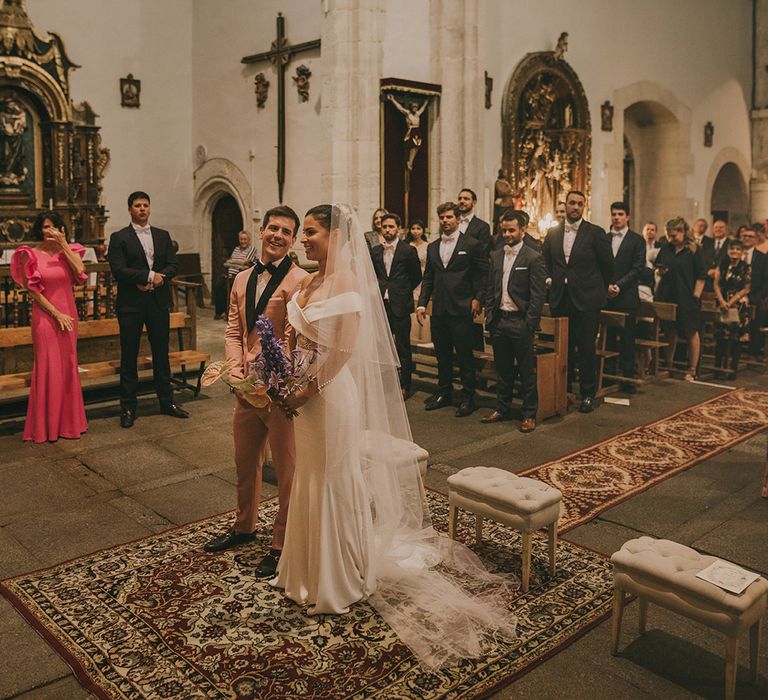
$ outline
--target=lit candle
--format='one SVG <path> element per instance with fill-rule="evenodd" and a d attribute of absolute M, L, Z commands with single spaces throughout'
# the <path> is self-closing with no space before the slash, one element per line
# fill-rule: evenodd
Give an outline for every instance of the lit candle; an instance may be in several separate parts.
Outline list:
<path fill-rule="evenodd" d="M 53 198 L 49 198 L 49 210 L 53 210 Z"/>

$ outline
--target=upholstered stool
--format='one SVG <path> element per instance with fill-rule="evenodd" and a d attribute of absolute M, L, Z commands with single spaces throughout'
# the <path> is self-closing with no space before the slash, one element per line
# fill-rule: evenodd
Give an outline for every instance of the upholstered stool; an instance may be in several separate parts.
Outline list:
<path fill-rule="evenodd" d="M 429 453 L 417 444 L 381 432 L 366 430 L 364 436 L 364 444 L 362 452 L 362 464 L 364 469 L 370 464 L 376 462 L 382 454 L 387 454 L 387 457 L 396 468 L 405 470 L 406 484 L 409 477 L 408 470 L 412 470 L 414 461 L 418 464 L 419 474 L 419 497 L 427 513 L 426 496 L 423 482 L 426 476 L 427 465 Z"/>
<path fill-rule="evenodd" d="M 522 532 L 522 589 L 527 592 L 529 586 L 531 549 L 531 534 L 535 531 L 546 527 L 549 535 L 549 574 L 554 577 L 557 539 L 557 522 L 559 517 L 562 497 L 561 492 L 541 481 L 525 477 L 519 477 L 512 473 L 498 468 L 478 466 L 463 469 L 448 478 L 449 492 L 449 536 L 454 539 L 459 509 L 474 513 L 476 518 L 476 542 L 482 541 L 483 518 L 488 518 Z"/>
<path fill-rule="evenodd" d="M 618 653 L 623 608 L 628 600 L 627 594 L 637 596 L 639 601 L 639 625 L 641 633 L 645 631 L 647 619 L 647 605 L 651 602 L 708 626 L 724 634 L 726 638 L 725 696 L 727 700 L 734 698 L 737 672 L 739 635 L 746 629 L 750 629 L 750 666 L 752 683 L 757 681 L 762 618 L 768 597 L 768 582 L 760 577 L 738 596 L 695 576 L 718 559 L 703 555 L 688 547 L 668 540 L 659 540 L 645 536 L 627 542 L 611 558 L 614 567 L 613 636 L 613 654 Z"/>

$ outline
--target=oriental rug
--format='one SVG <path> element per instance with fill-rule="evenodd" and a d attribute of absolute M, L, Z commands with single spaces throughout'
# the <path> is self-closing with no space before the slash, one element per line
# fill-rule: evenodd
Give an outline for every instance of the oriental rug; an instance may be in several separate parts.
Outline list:
<path fill-rule="evenodd" d="M 604 511 L 674 475 L 718 454 L 768 428 L 768 393 L 740 388 L 723 394 L 651 423 L 634 428 L 619 435 L 544 464 L 519 472 L 518 476 L 526 476 L 544 481 L 563 492 L 563 504 L 558 530 L 563 533 L 591 520 Z"/>
<path fill-rule="evenodd" d="M 556 577 L 548 578 L 546 538 L 535 537 L 530 591 L 510 593 L 510 607 L 518 617 L 517 640 L 489 639 L 485 656 L 434 672 L 418 664 L 411 652 L 367 603 L 357 603 L 346 616 L 312 616 L 253 575 L 258 563 L 269 547 L 268 531 L 276 510 L 275 500 L 262 507 L 260 537 L 248 546 L 217 554 L 203 553 L 202 544 L 231 524 L 231 512 L 2 582 L 0 591 L 69 664 L 84 687 L 101 698 L 143 698 L 177 700 L 192 698 L 479 698 L 488 696 L 568 645 L 610 615 L 612 576 L 609 562 L 603 556 L 565 541 L 559 544 Z M 519 534 L 488 521 L 485 540 L 476 551 L 491 570 L 519 575 Z M 444 531 L 447 521 L 447 500 L 431 491 L 428 495 L 435 524 Z M 461 518 L 458 537 L 474 542 L 473 518 Z"/>

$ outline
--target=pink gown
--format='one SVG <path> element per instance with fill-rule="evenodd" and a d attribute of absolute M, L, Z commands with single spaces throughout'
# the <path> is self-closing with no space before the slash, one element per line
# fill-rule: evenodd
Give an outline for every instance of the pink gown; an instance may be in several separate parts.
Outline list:
<path fill-rule="evenodd" d="M 39 292 L 59 311 L 69 315 L 74 319 L 73 331 L 61 331 L 58 322 L 33 302 L 31 324 L 34 352 L 34 361 L 30 393 L 23 439 L 39 443 L 63 438 L 79 438 L 87 429 L 87 425 L 79 376 L 76 350 L 77 338 L 77 312 L 72 288 L 73 284 L 85 280 L 87 274 L 75 275 L 62 252 L 51 256 L 25 245 L 16 249 L 11 260 L 11 274 L 14 280 L 22 286 L 25 282 L 28 289 Z M 70 244 L 70 248 L 82 257 L 86 249 L 79 244 Z"/>

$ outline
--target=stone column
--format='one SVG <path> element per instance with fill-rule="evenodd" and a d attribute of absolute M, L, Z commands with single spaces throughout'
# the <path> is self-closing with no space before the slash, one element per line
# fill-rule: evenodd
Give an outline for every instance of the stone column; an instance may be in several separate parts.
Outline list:
<path fill-rule="evenodd" d="M 322 115 L 323 133 L 317 136 L 328 143 L 327 162 L 321 165 L 323 188 L 330 201 L 347 202 L 357 209 L 363 225 L 367 226 L 371 214 L 380 204 L 380 120 L 379 83 L 382 67 L 383 0 L 327 0 L 322 35 Z"/>
<path fill-rule="evenodd" d="M 478 0 L 431 0 L 430 14 L 432 55 L 431 72 L 433 82 L 441 84 L 442 92 L 437 109 L 433 113 L 430 148 L 431 189 L 430 198 L 432 230 L 436 230 L 437 218 L 433 210 L 440 202 L 455 198 L 460 188 L 466 186 L 476 191 L 480 199 L 479 206 L 483 206 L 483 192 L 484 154 L 482 132 L 483 128 L 484 76 L 479 64 L 479 41 L 478 37 L 479 7 Z M 477 213 L 487 219 L 488 213 L 481 210 Z"/>
<path fill-rule="evenodd" d="M 766 67 L 768 63 L 768 0 L 755 0 L 754 9 L 754 102 L 752 106 L 752 174 L 750 183 L 751 195 L 751 209 L 753 221 L 761 221 L 768 218 L 768 71 Z"/>

